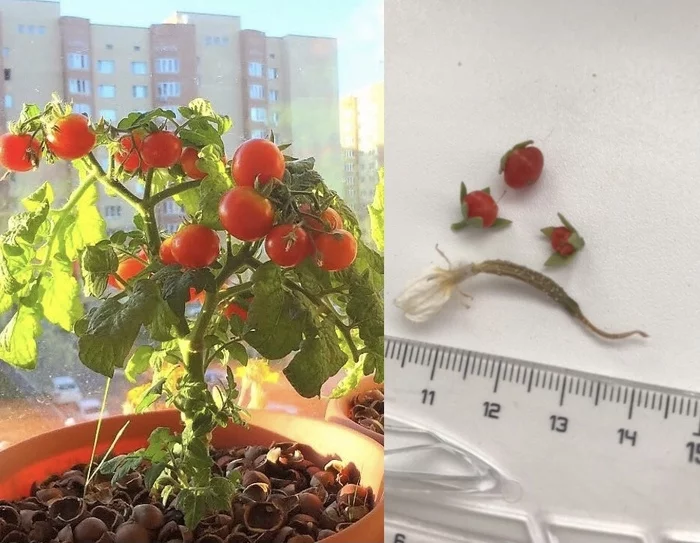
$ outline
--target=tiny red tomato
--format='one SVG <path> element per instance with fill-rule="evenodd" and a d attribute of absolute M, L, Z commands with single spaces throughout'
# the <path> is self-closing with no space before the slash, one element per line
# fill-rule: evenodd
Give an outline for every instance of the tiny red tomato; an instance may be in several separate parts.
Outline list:
<path fill-rule="evenodd" d="M 508 186 L 514 189 L 521 189 L 536 183 L 542 174 L 544 163 L 544 159 L 543 154 L 540 149 L 531 145 L 532 141 L 527 141 L 515 146 L 504 155 L 501 162 L 501 173 L 503 173 L 505 182 Z"/>
<path fill-rule="evenodd" d="M 318 219 L 304 215 L 303 217 L 304 225 L 315 235 L 323 231 L 330 231 L 340 229 L 342 229 L 344 225 L 343 220 L 339 213 L 334 209 L 330 207 L 323 211 Z M 309 204 L 303 203 L 299 208 L 302 213 L 309 214 L 314 214 Z"/>
<path fill-rule="evenodd" d="M 134 133 L 131 135 L 126 135 L 120 138 L 119 143 L 119 150 L 114 153 L 114 158 L 117 163 L 122 165 L 125 172 L 132 173 L 136 172 L 141 166 L 141 159 L 139 155 L 142 149 L 143 139 L 142 135 L 138 133 Z"/>
<path fill-rule="evenodd" d="M 271 202 L 251 187 L 235 187 L 224 194 L 219 205 L 219 218 L 226 231 L 233 236 L 242 241 L 255 241 L 263 238 L 270 232 L 274 223 L 274 209 Z"/>
<path fill-rule="evenodd" d="M 8 132 L 0 136 L 0 164 L 8 170 L 16 172 L 26 172 L 32 170 L 38 163 L 41 157 L 41 146 L 40 142 L 29 134 L 13 134 Z"/>
<path fill-rule="evenodd" d="M 161 242 L 161 245 L 159 251 L 159 256 L 164 265 L 169 265 L 175 264 L 177 263 L 172 253 L 172 245 L 173 237 L 171 236 Z"/>
<path fill-rule="evenodd" d="M 197 292 L 197 290 L 193 287 L 191 287 L 189 291 L 189 299 L 188 303 L 197 302 L 203 304 L 205 295 L 204 291 Z"/>
<path fill-rule="evenodd" d="M 96 141 L 96 134 L 90 126 L 88 118 L 81 114 L 73 113 L 58 119 L 49 127 L 46 140 L 48 149 L 57 157 L 64 160 L 75 160 L 84 157 L 94 148 Z"/>
<path fill-rule="evenodd" d="M 327 271 L 339 271 L 351 266 L 357 255 L 357 242 L 353 236 L 348 232 L 344 230 L 336 230 L 332 232 L 319 234 L 315 239 L 316 251 L 316 262 L 319 267 Z"/>
<path fill-rule="evenodd" d="M 281 267 L 293 267 L 301 263 L 311 252 L 311 240 L 303 228 L 294 225 L 286 224 L 282 224 L 274 227 L 267 235 L 265 242 L 265 249 L 268 256 L 274 263 Z"/>
<path fill-rule="evenodd" d="M 120 262 L 117 271 L 117 273 L 121 279 L 128 282 L 145 269 L 146 265 L 141 260 L 147 261 L 147 255 L 142 249 L 138 254 L 139 258 L 129 257 Z M 108 278 L 108 284 L 117 289 L 123 290 L 123 285 L 117 280 L 115 276 L 111 275 Z"/>
<path fill-rule="evenodd" d="M 483 228 L 491 227 L 495 222 L 498 216 L 499 207 L 491 195 L 486 192 L 480 191 L 474 191 L 469 193 L 465 197 L 465 201 L 468 207 L 468 218 L 481 218 L 483 222 Z"/>
<path fill-rule="evenodd" d="M 193 147 L 186 147 L 183 151 L 180 159 L 180 163 L 185 174 L 189 177 L 195 180 L 202 180 L 207 174 L 198 169 L 196 164 L 199 159 L 199 150 Z"/>
<path fill-rule="evenodd" d="M 226 318 L 229 319 L 234 315 L 237 315 L 242 321 L 246 321 L 248 316 L 248 310 L 240 305 L 234 302 L 229 304 L 224 308 L 223 313 Z M 253 298 L 251 297 L 246 300 L 249 306 L 253 299 Z"/>
<path fill-rule="evenodd" d="M 555 252 L 563 256 L 569 256 L 575 252 L 575 249 L 573 245 L 569 243 L 569 239 L 572 233 L 567 227 L 557 227 L 553 229 L 550 240 L 551 240 L 551 245 Z"/>
<path fill-rule="evenodd" d="M 144 163 L 149 166 L 156 168 L 168 168 L 174 165 L 180 159 L 182 152 L 182 142 L 180 138 L 172 132 L 166 131 L 155 131 L 146 136 L 142 145 L 141 155 Z"/>
<path fill-rule="evenodd" d="M 231 165 L 232 176 L 237 186 L 246 186 L 253 187 L 257 178 L 260 184 L 265 184 L 274 179 L 283 180 L 286 166 L 284 156 L 275 143 L 265 139 L 250 139 L 241 144 L 234 153 Z"/>
<path fill-rule="evenodd" d="M 219 255 L 220 247 L 220 241 L 219 237 L 215 231 L 203 225 L 197 224 L 190 224 L 180 229 L 172 238 L 171 247 L 172 256 L 179 265 L 188 268 L 203 268 L 209 266 L 216 260 Z"/>

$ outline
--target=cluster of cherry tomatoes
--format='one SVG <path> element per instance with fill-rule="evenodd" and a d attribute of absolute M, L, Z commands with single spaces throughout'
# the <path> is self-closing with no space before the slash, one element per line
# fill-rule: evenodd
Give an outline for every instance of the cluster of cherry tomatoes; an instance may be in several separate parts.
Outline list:
<path fill-rule="evenodd" d="M 285 157 L 277 145 L 267 139 L 251 139 L 240 145 L 231 162 L 231 173 L 236 185 L 221 198 L 218 211 L 221 223 L 229 234 L 245 243 L 263 240 L 268 258 L 281 267 L 295 267 L 309 258 L 325 271 L 339 271 L 351 266 L 357 256 L 357 240 L 343 226 L 343 219 L 335 209 L 327 208 L 321 213 L 314 213 L 310 205 L 305 203 L 298 206 L 298 221 L 291 223 L 277 223 L 274 203 L 257 189 L 272 182 L 283 182 L 286 166 Z M 133 175 L 143 174 L 153 168 L 170 168 L 178 164 L 186 176 L 194 180 L 204 179 L 207 174 L 198 168 L 199 150 L 185 145 L 175 131 L 157 130 L 149 133 L 137 131 L 121 137 L 114 158 L 124 171 Z M 166 265 L 176 264 L 189 269 L 203 268 L 212 265 L 220 256 L 220 238 L 216 231 L 201 224 L 185 224 L 172 236 L 162 241 L 158 258 Z M 86 116 L 74 112 L 57 119 L 45 129 L 45 148 L 58 159 L 76 160 L 86 156 L 95 148 L 97 137 Z M 37 167 L 42 157 L 42 143 L 34 134 L 9 132 L 0 136 L 0 165 L 10 171 L 25 172 Z M 116 276 L 110 276 L 108 284 L 117 289 L 125 288 L 118 280 L 128 281 L 143 271 L 148 264 L 149 256 L 142 249 L 136 257 L 128 257 L 120 261 Z M 247 315 L 247 309 L 234 303 L 225 308 L 226 317 L 237 314 L 244 319 Z M 201 298 L 203 294 L 191 289 L 190 302 Z M 227 165 L 227 159 L 223 155 L 222 162 Z"/>

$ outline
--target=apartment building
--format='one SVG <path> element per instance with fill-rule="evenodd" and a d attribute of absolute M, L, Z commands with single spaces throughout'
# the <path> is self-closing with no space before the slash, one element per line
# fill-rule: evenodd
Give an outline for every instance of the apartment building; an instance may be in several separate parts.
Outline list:
<path fill-rule="evenodd" d="M 0 0 L 0 64 L 5 76 L 0 82 L 0 95 L 4 97 L 0 117 L 3 128 L 8 120 L 16 118 L 25 102 L 44 104 L 55 91 L 74 103 L 75 111 L 116 122 L 132 111 L 143 111 L 158 107 L 174 109 L 198 97 L 210 100 L 216 110 L 231 117 L 235 125 L 224 140 L 230 157 L 239 142 L 252 137 L 265 137 L 273 129 L 279 141 L 292 142 L 291 152 L 300 157 L 316 156 L 318 169 L 332 188 L 341 192 L 343 180 L 339 120 L 337 43 L 335 39 L 306 36 L 271 37 L 262 32 L 242 28 L 240 17 L 177 12 L 163 22 L 147 28 L 92 24 L 87 18 L 61 16 L 59 0 Z M 76 181 L 71 167 L 64 165 L 44 166 L 36 172 L 13 176 L 9 182 L 0 184 L 0 223 L 17 208 L 16 202 L 46 179 L 59 181 L 59 199 L 69 194 Z M 122 201 L 101 193 L 100 205 L 110 230 L 132 227 L 133 210 Z M 182 222 L 181 210 L 172 202 L 164 202 L 158 211 L 161 225 L 167 230 L 173 230 Z"/>
<path fill-rule="evenodd" d="M 356 211 L 365 231 L 369 231 L 369 217 L 367 208 L 373 200 L 378 177 L 378 171 L 384 164 L 384 84 L 380 83 L 371 86 L 352 96 L 345 97 L 341 100 L 340 109 L 341 143 L 343 155 L 344 184 L 342 194 L 352 208 Z"/>

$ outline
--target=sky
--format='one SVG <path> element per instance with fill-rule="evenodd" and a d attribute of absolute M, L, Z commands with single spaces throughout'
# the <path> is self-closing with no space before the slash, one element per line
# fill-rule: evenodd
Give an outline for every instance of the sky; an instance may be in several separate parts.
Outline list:
<path fill-rule="evenodd" d="M 289 34 L 313 35 L 338 38 L 339 83 L 341 95 L 352 94 L 368 85 L 383 80 L 384 65 L 383 60 L 384 27 L 383 0 L 117 0 L 113 1 L 97 0 L 60 0 L 62 15 L 89 18 L 93 23 L 135 26 L 148 26 L 162 21 L 174 11 L 186 11 L 202 13 L 236 15 L 241 17 L 242 28 L 259 30 L 273 36 Z"/>

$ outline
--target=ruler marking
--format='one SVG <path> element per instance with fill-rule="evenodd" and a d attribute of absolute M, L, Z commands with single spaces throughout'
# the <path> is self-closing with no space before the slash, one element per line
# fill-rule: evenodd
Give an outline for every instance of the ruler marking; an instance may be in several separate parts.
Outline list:
<path fill-rule="evenodd" d="M 590 385 L 589 388 L 588 396 L 591 397 L 593 397 L 593 388 L 594 390 L 593 382 L 587 379 L 585 385 L 586 386 Z M 584 386 L 584 391 L 585 391 L 585 387 Z M 584 393 L 585 396 L 585 392 Z"/>
<path fill-rule="evenodd" d="M 563 380 L 559 402 L 559 405 L 562 406 L 564 402 L 564 398 L 566 390 L 566 376 L 564 376 Z"/>
<path fill-rule="evenodd" d="M 408 346 L 404 351 L 401 362 L 401 367 L 403 368 L 405 365 L 406 359 L 409 352 L 410 351 L 411 353 L 413 348 L 412 346 Z"/>
<path fill-rule="evenodd" d="M 444 349 L 440 349 L 436 358 L 439 368 L 439 369 L 443 369 L 443 364 L 446 351 Z"/>
<path fill-rule="evenodd" d="M 641 403 L 642 397 L 641 390 L 640 393 L 637 397 L 637 407 L 641 407 Z M 649 392 L 648 391 L 644 391 L 645 395 Z"/>
<path fill-rule="evenodd" d="M 684 398 L 680 398 L 678 413 L 678 414 L 682 415 L 683 414 L 684 404 L 685 403 Z"/>
<path fill-rule="evenodd" d="M 607 401 L 607 390 L 608 388 L 607 384 L 604 383 L 603 386 L 603 400 L 606 401 Z"/>
<path fill-rule="evenodd" d="M 519 363 L 517 366 L 516 383 L 520 384 L 520 378 L 522 366 Z"/>
<path fill-rule="evenodd" d="M 688 398 L 686 406 L 686 416 L 690 416 L 690 408 L 691 402 L 689 398 Z"/>
<path fill-rule="evenodd" d="M 482 364 L 483 366 L 483 360 L 481 356 L 479 356 L 479 360 L 477 372 L 477 376 L 481 376 Z"/>
<path fill-rule="evenodd" d="M 508 375 L 507 380 L 510 382 L 512 382 L 514 371 L 515 373 L 515 369 L 513 365 L 509 361 L 507 364 L 508 371 Z"/>
<path fill-rule="evenodd" d="M 494 391 L 493 389 L 494 394 L 497 393 L 501 374 L 502 361 L 499 360 L 498 365 L 495 382 L 494 387 Z"/>
<path fill-rule="evenodd" d="M 560 375 L 557 375 L 556 377 L 556 381 L 554 386 L 554 390 L 557 391 L 559 390 L 560 380 Z"/>
<path fill-rule="evenodd" d="M 698 399 L 694 400 L 693 417 L 697 417 L 698 415 Z"/>
<path fill-rule="evenodd" d="M 635 389 L 632 389 L 629 404 L 628 419 L 630 420 L 632 419 L 634 404 L 635 393 Z"/>
<path fill-rule="evenodd" d="M 573 393 L 573 385 L 575 379 L 576 382 L 576 390 L 575 394 L 578 395 L 579 391 L 580 379 L 578 378 L 574 378 L 574 380 L 573 380 L 569 382 L 569 386 L 568 393 Z"/>
<path fill-rule="evenodd" d="M 548 372 L 549 377 L 548 388 L 550 390 L 552 389 L 553 379 L 553 374 L 550 372 Z"/>
<path fill-rule="evenodd" d="M 463 380 L 466 380 L 469 368 L 470 360 L 474 360 L 472 358 L 472 354 L 473 353 L 469 352 L 466 359 L 463 372 Z M 472 372 L 473 370 L 473 363 L 472 365 Z"/>
<path fill-rule="evenodd" d="M 599 402 L 601 384 L 599 380 L 597 383 L 595 399 L 594 405 L 596 405 L 597 406 Z"/>
<path fill-rule="evenodd" d="M 652 395 L 652 409 L 656 409 L 656 405 L 657 393 L 654 391 Z"/>
<path fill-rule="evenodd" d="M 668 419 L 670 400 L 670 395 L 666 395 L 666 405 L 665 410 L 664 419 Z"/>
<path fill-rule="evenodd" d="M 627 387 L 626 386 L 624 392 L 623 403 L 625 404 L 627 403 L 628 393 L 629 391 Z"/>
<path fill-rule="evenodd" d="M 644 407 L 646 410 L 648 407 L 649 395 L 649 391 L 647 390 L 644 395 L 645 396 Z"/>
<path fill-rule="evenodd" d="M 391 349 L 390 358 L 394 359 L 394 354 L 396 346 L 396 342 L 392 342 L 391 345 Z"/>
<path fill-rule="evenodd" d="M 538 369 L 539 370 L 535 370 L 537 375 L 536 380 L 535 387 L 538 388 L 539 388 L 540 374 L 540 370 Z"/>
<path fill-rule="evenodd" d="M 535 370 L 534 368 L 530 368 L 530 374 L 528 382 L 527 391 L 529 393 L 531 392 Z"/>
<path fill-rule="evenodd" d="M 496 365 L 494 360 L 493 359 L 489 359 L 488 364 L 490 368 L 489 378 L 493 378 L 494 376 L 494 372 L 496 368 Z M 499 369 L 500 367 L 500 361 L 499 363 Z"/>
<path fill-rule="evenodd" d="M 426 348 L 420 348 L 421 352 L 420 359 L 420 365 L 424 365 L 426 354 L 428 349 Z"/>
<path fill-rule="evenodd" d="M 675 414 L 676 412 L 677 397 L 674 395 L 673 399 L 672 408 L 672 413 Z"/>
<path fill-rule="evenodd" d="M 616 403 L 620 403 L 621 395 L 621 393 L 622 391 L 620 386 L 617 387 L 617 392 Z"/>
<path fill-rule="evenodd" d="M 463 352 L 461 352 L 459 356 L 459 364 L 458 369 L 457 371 L 461 373 L 463 369 L 465 353 Z"/>
<path fill-rule="evenodd" d="M 434 378 L 435 373 L 437 366 L 437 360 L 439 353 L 438 349 L 437 351 L 436 349 L 435 354 L 435 355 L 433 359 L 431 374 L 430 380 L 432 381 Z"/>

